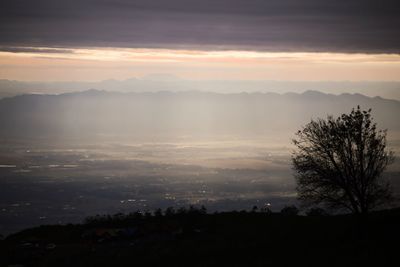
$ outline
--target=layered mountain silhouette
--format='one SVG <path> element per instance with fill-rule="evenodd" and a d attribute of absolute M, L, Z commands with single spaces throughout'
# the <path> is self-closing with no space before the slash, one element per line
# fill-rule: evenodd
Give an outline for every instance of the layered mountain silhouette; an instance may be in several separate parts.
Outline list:
<path fill-rule="evenodd" d="M 374 118 L 380 128 L 386 128 L 392 131 L 400 131 L 400 122 L 397 117 L 400 112 L 400 102 L 376 97 L 371 98 L 358 94 L 347 94 L 337 95 L 327 94 L 316 91 L 308 91 L 302 94 L 294 93 L 279 94 L 275 93 L 249 93 L 223 94 L 192 91 L 186 92 L 125 93 L 94 90 L 56 95 L 23 95 L 0 100 L 0 135 L 4 137 L 61 137 L 128 135 L 132 136 L 218 134 L 242 135 L 280 133 L 292 133 L 314 118 L 320 117 L 325 118 L 328 114 L 337 115 L 349 112 L 358 105 L 363 109 L 372 109 Z"/>
<path fill-rule="evenodd" d="M 40 82 L 18 81 L 0 79 L 0 98 L 9 97 L 25 94 L 58 94 L 82 91 L 82 88 L 94 88 L 111 92 L 147 92 L 170 91 L 179 92 L 196 91 L 221 93 L 260 92 L 267 92 L 284 93 L 291 92 L 302 93 L 308 90 L 314 90 L 326 93 L 338 94 L 341 93 L 360 93 L 370 97 L 379 96 L 384 98 L 400 100 L 400 82 L 380 81 L 284 81 L 262 80 L 194 80 L 182 79 L 176 76 L 168 74 L 150 74 L 140 78 L 132 78 L 124 80 L 117 80 L 113 79 L 89 82 L 79 81 L 51 82 Z"/>

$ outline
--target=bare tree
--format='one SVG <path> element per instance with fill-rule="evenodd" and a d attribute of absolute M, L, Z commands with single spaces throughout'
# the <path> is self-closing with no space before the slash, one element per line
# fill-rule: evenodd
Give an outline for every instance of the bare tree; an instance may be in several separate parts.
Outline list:
<path fill-rule="evenodd" d="M 372 209 L 386 202 L 391 199 L 389 184 L 382 178 L 382 174 L 388 164 L 392 163 L 395 155 L 387 149 L 386 130 L 377 130 L 376 126 L 371 117 L 371 110 L 363 111 L 359 107 L 348 114 L 344 114 L 337 118 L 328 115 L 327 120 L 321 119 L 313 120 L 297 133 L 293 142 L 297 149 L 292 156 L 293 165 L 296 172 L 297 189 L 299 198 L 305 206 L 321 204 L 333 209 L 346 209 L 355 214 L 365 214 Z"/>

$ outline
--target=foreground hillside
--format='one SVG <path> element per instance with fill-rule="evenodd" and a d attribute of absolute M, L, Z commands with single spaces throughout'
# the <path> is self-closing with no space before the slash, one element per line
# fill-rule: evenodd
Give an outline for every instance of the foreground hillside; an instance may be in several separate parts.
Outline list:
<path fill-rule="evenodd" d="M 287 214 L 274 214 L 258 212 L 236 212 L 208 214 L 197 210 L 168 215 L 142 216 L 137 213 L 127 216 L 121 215 L 92 218 L 82 225 L 47 226 L 26 230 L 11 236 L 1 242 L 1 266 L 21 264 L 17 266 L 269 266 L 366 266 L 395 266 L 398 261 L 398 241 L 400 237 L 400 209 L 374 213 L 363 223 L 351 216 L 299 216 Z"/>

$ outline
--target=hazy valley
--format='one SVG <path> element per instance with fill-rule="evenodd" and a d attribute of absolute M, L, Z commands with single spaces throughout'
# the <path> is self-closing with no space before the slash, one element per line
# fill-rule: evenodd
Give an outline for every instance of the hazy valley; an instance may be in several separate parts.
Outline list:
<path fill-rule="evenodd" d="M 247 93 L 226 95 L 200 92 L 117 93 L 92 90 L 84 92 L 55 95 L 26 95 L 0 100 L 0 113 L 2 125 L 0 133 L 4 141 L 0 144 L 1 208 L 1 232 L 7 233 L 35 225 L 55 223 L 81 222 L 87 215 L 150 210 L 172 206 L 205 205 L 211 211 L 250 209 L 255 205 L 262 207 L 266 205 L 275 211 L 290 203 L 295 203 L 295 185 L 290 162 L 292 148 L 291 141 L 295 131 L 311 119 L 350 110 L 358 104 L 365 108 L 372 108 L 379 126 L 389 129 L 389 147 L 399 152 L 399 141 L 397 134 L 400 126 L 395 114 L 399 114 L 400 106 L 398 101 L 367 97 L 360 95 L 330 95 L 312 91 L 303 94 Z M 398 181 L 400 166 L 398 162 L 389 169 L 387 176 L 392 180 L 397 195 L 400 190 Z"/>

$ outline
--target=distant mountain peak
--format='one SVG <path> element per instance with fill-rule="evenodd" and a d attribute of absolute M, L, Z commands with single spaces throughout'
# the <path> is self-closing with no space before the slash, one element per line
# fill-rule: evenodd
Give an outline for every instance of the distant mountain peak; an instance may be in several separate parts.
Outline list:
<path fill-rule="evenodd" d="M 165 73 L 153 73 L 155 74 L 150 74 L 142 77 L 141 80 L 150 81 L 176 81 L 183 80 L 177 76 L 171 74 Z"/>
<path fill-rule="evenodd" d="M 332 95 L 330 94 L 315 90 L 308 90 L 302 93 L 303 96 L 312 97 L 319 97 Z"/>
<path fill-rule="evenodd" d="M 100 90 L 91 88 L 92 89 L 84 90 L 86 91 L 77 92 L 77 94 L 82 95 L 94 96 L 103 95 L 107 93 L 108 92 L 104 90 Z"/>

